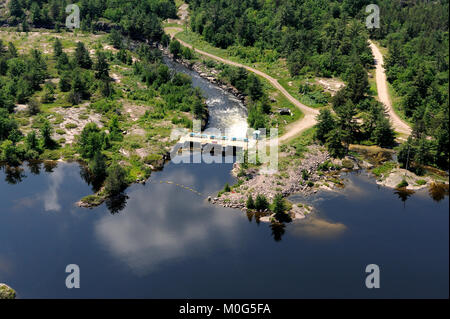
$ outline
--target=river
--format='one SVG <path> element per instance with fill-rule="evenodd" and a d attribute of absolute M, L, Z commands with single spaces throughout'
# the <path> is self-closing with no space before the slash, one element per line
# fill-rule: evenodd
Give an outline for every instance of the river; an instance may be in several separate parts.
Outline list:
<path fill-rule="evenodd" d="M 258 222 L 241 211 L 212 205 L 206 201 L 206 197 L 219 191 L 226 182 L 233 184 L 234 178 L 229 174 L 233 164 L 177 164 L 170 162 L 160 171 L 153 173 L 146 184 L 134 184 L 128 188 L 122 201 L 104 204 L 93 209 L 78 208 L 74 203 L 92 191 L 83 178 L 83 171 L 77 163 L 40 164 L 26 165 L 19 170 L 0 170 L 0 280 L 17 290 L 19 298 L 336 298 L 359 297 L 369 298 L 448 297 L 449 242 L 448 195 L 430 196 L 425 189 L 408 197 L 378 186 L 364 171 L 348 173 L 344 176 L 346 187 L 338 192 L 320 192 L 306 199 L 294 194 L 290 199 L 295 202 L 307 201 L 316 208 L 306 219 L 280 227 Z M 245 132 L 245 110 L 238 100 L 193 73 L 193 83 L 202 89 L 210 107 L 210 126 L 221 128 L 233 125 L 235 132 Z M 376 263 L 380 267 L 381 289 L 367 289 L 365 285 L 365 266 Z M 81 273 L 79 289 L 66 289 L 67 264 L 78 264 Z M 177 71 L 191 72 L 177 65 Z"/>

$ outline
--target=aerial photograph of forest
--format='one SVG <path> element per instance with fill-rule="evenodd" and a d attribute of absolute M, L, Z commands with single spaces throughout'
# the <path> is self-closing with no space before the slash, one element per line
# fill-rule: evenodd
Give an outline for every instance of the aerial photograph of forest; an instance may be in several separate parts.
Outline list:
<path fill-rule="evenodd" d="M 185 300 L 171 307 L 178 316 L 219 317 L 226 314 L 276 315 L 278 307 L 266 300 L 343 299 L 449 299 L 449 0 L 0 0 L 0 253 L 0 310 L 4 299 L 158 299 Z M 193 302 L 197 299 L 238 300 L 219 306 Z M 254 305 L 244 299 L 265 300 Z"/>

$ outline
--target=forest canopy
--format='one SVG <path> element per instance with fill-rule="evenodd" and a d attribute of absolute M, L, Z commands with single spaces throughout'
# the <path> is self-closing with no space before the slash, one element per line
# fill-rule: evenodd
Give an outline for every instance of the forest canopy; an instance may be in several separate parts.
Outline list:
<path fill-rule="evenodd" d="M 101 30 L 108 30 L 112 28 L 118 28 L 125 34 L 135 38 L 142 38 L 154 40 L 160 40 L 163 34 L 161 23 L 162 20 L 176 17 L 176 7 L 173 0 L 82 0 L 78 1 L 56 0 L 43 0 L 39 1 L 29 0 L 10 0 L 9 5 L 9 17 L 6 21 L 12 25 L 23 24 L 24 22 L 29 25 L 36 27 L 54 27 L 58 29 L 64 26 L 68 13 L 65 12 L 66 6 L 71 3 L 76 3 L 80 9 L 80 23 L 82 30 L 90 31 Z"/>

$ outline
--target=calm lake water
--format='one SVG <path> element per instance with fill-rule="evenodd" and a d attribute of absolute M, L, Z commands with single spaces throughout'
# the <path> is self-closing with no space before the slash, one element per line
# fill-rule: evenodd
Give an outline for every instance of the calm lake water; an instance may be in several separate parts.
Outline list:
<path fill-rule="evenodd" d="M 1 171 L 0 178 L 9 180 L 0 184 L 0 282 L 6 282 L 17 290 L 20 298 L 173 298 L 252 297 L 256 298 L 363 297 L 448 297 L 449 242 L 448 196 L 436 202 L 424 191 L 418 192 L 403 202 L 393 190 L 378 187 L 367 175 L 354 173 L 348 175 L 345 189 L 337 193 L 322 192 L 305 199 L 316 207 L 316 211 L 304 220 L 289 224 L 283 229 L 274 229 L 268 224 L 252 221 L 241 211 L 213 206 L 205 201 L 206 196 L 219 190 L 225 182 L 233 183 L 229 164 L 168 164 L 163 171 L 153 173 L 146 185 L 135 184 L 127 190 L 128 199 L 122 210 L 111 213 L 106 204 L 91 210 L 76 207 L 73 203 L 92 191 L 81 177 L 79 164 L 60 164 L 49 172 L 42 166 L 37 176 L 36 167 L 23 169 L 21 182 L 10 184 L 18 177 Z M 374 263 L 379 265 L 381 272 L 381 288 L 376 290 L 365 289 L 365 266 Z M 65 266 L 76 263 L 81 269 L 81 288 L 69 290 L 65 286 Z M 304 200 L 292 195 L 292 201 Z"/>
<path fill-rule="evenodd" d="M 327 298 L 363 297 L 367 298 L 448 297 L 449 237 L 448 196 L 432 199 L 424 189 L 406 199 L 390 189 L 380 188 L 366 174 L 350 173 L 344 190 L 334 193 L 321 192 L 307 199 L 292 195 L 291 200 L 311 203 L 317 209 L 304 220 L 291 223 L 283 228 L 257 222 L 241 211 L 211 205 L 205 199 L 235 180 L 229 175 L 233 164 L 167 164 L 163 171 L 153 173 L 145 185 L 136 184 L 126 189 L 127 198 L 92 209 L 77 208 L 74 202 L 93 192 L 81 176 L 83 171 L 77 163 L 60 163 L 56 166 L 40 164 L 26 166 L 21 170 L 0 169 L 0 280 L 17 290 L 19 298 Z M 210 108 L 210 127 L 224 128 L 233 127 L 234 134 L 246 133 L 245 107 L 231 95 L 222 91 L 185 68 L 175 64 L 176 69 L 192 76 L 194 85 L 202 88 Z M 379 264 L 381 273 L 381 289 L 370 290 L 365 287 L 365 267 L 369 264 Z M 65 285 L 67 264 L 78 264 L 81 272 L 81 288 L 69 290 Z"/>

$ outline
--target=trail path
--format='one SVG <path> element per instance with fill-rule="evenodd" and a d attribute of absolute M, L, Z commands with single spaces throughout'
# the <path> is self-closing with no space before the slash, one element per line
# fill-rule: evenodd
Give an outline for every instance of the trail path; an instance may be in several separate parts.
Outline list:
<path fill-rule="evenodd" d="M 378 47 L 371 41 L 369 42 L 372 52 L 375 59 L 376 69 L 376 82 L 378 94 L 378 100 L 384 104 L 392 123 L 394 130 L 402 134 L 409 135 L 411 134 L 411 129 L 408 124 L 403 121 L 395 112 L 393 109 L 391 101 L 389 96 L 386 77 L 385 70 L 383 66 L 383 56 Z"/>
<path fill-rule="evenodd" d="M 196 48 L 189 44 L 179 39 L 177 39 L 182 45 L 194 50 L 195 52 L 226 64 L 243 68 L 266 79 L 293 104 L 304 113 L 304 117 L 297 121 L 288 125 L 284 134 L 278 138 L 279 143 L 285 142 L 297 136 L 305 130 L 317 124 L 316 117 L 319 112 L 318 110 L 307 106 L 303 104 L 293 97 L 276 79 L 261 71 L 246 65 L 226 59 L 220 57 Z M 370 41 L 369 41 L 376 63 L 376 81 L 379 100 L 385 105 L 393 126 L 396 131 L 407 136 L 411 133 L 411 128 L 404 122 L 400 118 L 394 111 L 389 96 L 387 86 L 385 71 L 383 67 L 383 56 L 377 47 Z M 178 33 L 184 31 L 182 27 L 168 27 L 164 30 L 173 38 Z M 187 18 L 187 5 L 182 5 L 179 11 L 180 21 L 185 22 Z"/>
<path fill-rule="evenodd" d="M 304 114 L 303 118 L 287 126 L 286 131 L 278 140 L 281 143 L 297 136 L 305 130 L 315 125 L 316 121 L 315 117 L 318 115 L 319 111 L 303 104 L 296 99 L 290 94 L 287 91 L 276 79 L 259 70 L 233 61 L 222 58 L 196 48 L 189 44 L 179 39 L 177 39 L 182 45 L 194 50 L 198 53 L 228 65 L 245 68 L 245 69 L 258 75 L 266 79 L 292 103 L 301 110 Z M 168 27 L 167 29 L 173 38 L 178 32 L 183 32 L 183 28 L 173 27 Z"/>

